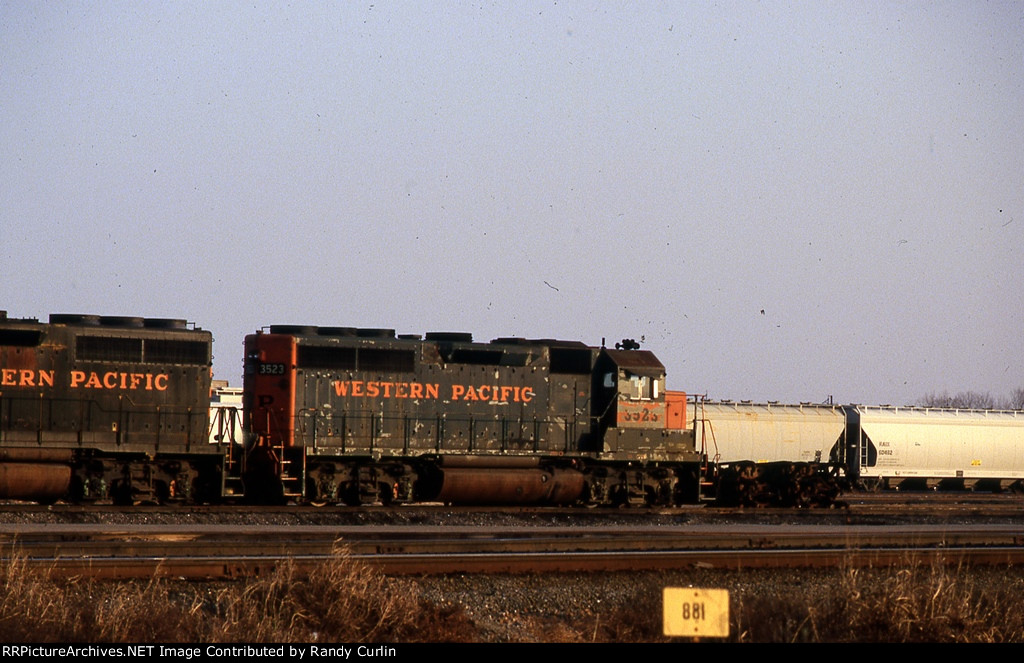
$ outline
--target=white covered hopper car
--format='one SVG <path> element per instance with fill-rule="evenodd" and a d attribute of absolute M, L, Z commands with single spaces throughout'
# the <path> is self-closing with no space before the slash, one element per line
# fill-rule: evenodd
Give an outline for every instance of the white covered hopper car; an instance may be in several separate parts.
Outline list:
<path fill-rule="evenodd" d="M 761 463 L 784 461 L 811 462 L 827 462 L 836 444 L 842 440 L 846 426 L 845 414 L 840 406 L 808 405 L 787 405 L 775 403 L 727 402 L 711 402 L 696 400 L 690 406 L 694 416 L 694 428 L 697 446 L 707 450 L 709 458 L 724 464 L 746 461 Z"/>
<path fill-rule="evenodd" d="M 850 475 L 866 487 L 944 488 L 991 490 L 1020 489 L 1024 478 L 1024 411 L 967 410 L 929 408 L 865 406 L 848 406 L 844 408 L 848 421 L 846 463 Z"/>
<path fill-rule="evenodd" d="M 861 488 L 1020 490 L 1024 487 L 1024 411 L 1009 411 L 849 405 L 789 405 L 770 403 L 694 401 L 690 403 L 696 444 L 707 452 L 708 457 L 747 480 L 747 492 L 769 494 L 777 491 L 777 487 L 764 485 L 781 480 L 809 482 L 808 476 L 827 477 Z M 817 483 L 806 489 L 823 490 Z M 750 496 L 747 501 L 760 501 Z"/>

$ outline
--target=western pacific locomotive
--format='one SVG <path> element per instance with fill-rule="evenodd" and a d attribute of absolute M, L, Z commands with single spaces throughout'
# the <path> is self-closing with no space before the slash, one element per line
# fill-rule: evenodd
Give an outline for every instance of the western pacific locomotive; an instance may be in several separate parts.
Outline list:
<path fill-rule="evenodd" d="M 396 336 L 392 329 L 271 326 L 268 330 L 245 338 L 244 404 L 245 428 L 255 439 L 249 453 L 246 486 L 273 491 L 265 498 L 305 498 L 315 502 L 392 503 L 435 501 L 456 503 L 671 504 L 697 501 L 703 467 L 685 418 L 686 394 L 665 391 L 665 368 L 650 351 L 596 348 L 577 342 L 504 338 L 481 344 L 462 332 Z"/>
<path fill-rule="evenodd" d="M 52 315 L 49 322 L 8 319 L 5 313 L 0 314 L 0 498 L 42 501 L 111 499 L 117 502 L 213 499 L 220 491 L 223 453 L 207 440 L 212 336 L 208 331 L 189 329 L 184 320 L 78 315 Z"/>

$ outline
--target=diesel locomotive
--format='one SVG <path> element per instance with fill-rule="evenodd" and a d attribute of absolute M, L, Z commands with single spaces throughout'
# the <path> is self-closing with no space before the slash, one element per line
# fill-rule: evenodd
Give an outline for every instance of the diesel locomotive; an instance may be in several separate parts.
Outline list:
<path fill-rule="evenodd" d="M 575 342 L 540 339 L 504 338 L 481 344 L 465 333 L 429 333 L 425 336 L 397 335 L 391 329 L 275 326 L 245 338 L 243 426 L 253 437 L 246 468 L 246 490 L 271 491 L 260 498 L 304 498 L 314 502 L 399 503 L 434 501 L 463 504 L 506 503 L 573 504 L 674 504 L 698 501 L 707 469 L 687 425 L 685 393 L 665 391 L 665 368 L 652 353 L 625 343 L 629 349 L 598 348 Z"/>
<path fill-rule="evenodd" d="M 118 503 L 211 500 L 221 493 L 224 451 L 208 442 L 212 334 L 189 327 L 184 320 L 82 315 L 53 315 L 47 324 L 33 319 L 10 319 L 0 311 L 0 498 L 51 502 L 61 498 L 80 502 L 106 498 Z"/>

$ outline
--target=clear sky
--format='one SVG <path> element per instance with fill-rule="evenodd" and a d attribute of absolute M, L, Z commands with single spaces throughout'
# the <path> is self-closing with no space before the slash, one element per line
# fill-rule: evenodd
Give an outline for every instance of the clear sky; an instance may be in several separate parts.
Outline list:
<path fill-rule="evenodd" d="M 1024 3 L 1016 2 L 487 2 L 68 2 L 0 1 L 0 306 L 13 318 L 68 313 L 186 318 L 215 334 L 215 376 L 240 385 L 243 335 L 268 324 L 387 327 L 402 333 L 469 331 L 480 341 L 502 336 L 562 338 L 597 344 L 642 337 L 669 370 L 669 386 L 717 398 L 906 404 L 930 392 L 972 390 L 1003 396 L 1024 385 Z"/>

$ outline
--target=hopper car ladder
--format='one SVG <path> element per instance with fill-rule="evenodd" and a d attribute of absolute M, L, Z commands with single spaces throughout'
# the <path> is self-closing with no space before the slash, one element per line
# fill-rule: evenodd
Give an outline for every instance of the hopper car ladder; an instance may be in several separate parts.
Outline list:
<path fill-rule="evenodd" d="M 713 478 L 718 476 L 718 462 L 720 458 L 712 422 L 705 415 L 703 398 L 695 398 L 694 419 L 694 435 L 697 436 L 699 425 L 701 464 L 699 500 L 705 502 L 714 502 L 717 496 L 717 480 Z M 714 455 L 709 454 L 707 440 L 710 433 L 711 443 L 714 448 Z"/>

